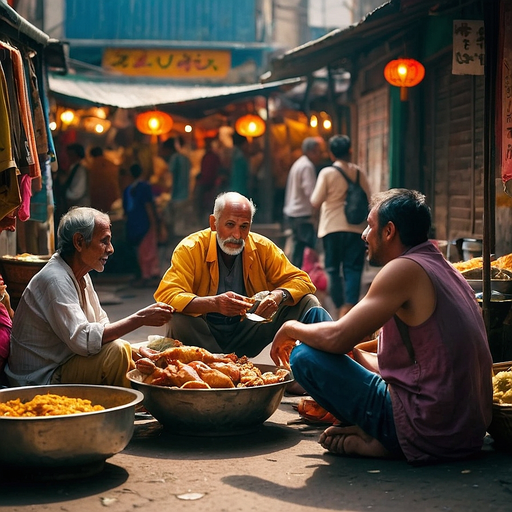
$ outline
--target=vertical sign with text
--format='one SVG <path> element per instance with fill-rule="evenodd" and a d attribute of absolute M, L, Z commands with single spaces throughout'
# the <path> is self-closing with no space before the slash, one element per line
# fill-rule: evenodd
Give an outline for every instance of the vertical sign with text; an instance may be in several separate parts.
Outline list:
<path fill-rule="evenodd" d="M 503 2 L 502 7 L 502 14 L 500 17 L 500 31 L 499 39 L 501 47 L 499 65 L 499 78 L 497 99 L 497 105 L 500 105 L 499 119 L 497 129 L 497 142 L 501 147 L 501 172 L 502 180 L 506 187 L 507 193 L 512 194 L 509 192 L 512 178 L 512 33 L 509 28 L 512 21 L 512 7 L 509 2 Z"/>
<path fill-rule="evenodd" d="M 484 31 L 484 22 L 479 20 L 454 20 L 453 25 L 453 47 L 452 74 L 465 75 L 484 75 L 485 42 Z"/>

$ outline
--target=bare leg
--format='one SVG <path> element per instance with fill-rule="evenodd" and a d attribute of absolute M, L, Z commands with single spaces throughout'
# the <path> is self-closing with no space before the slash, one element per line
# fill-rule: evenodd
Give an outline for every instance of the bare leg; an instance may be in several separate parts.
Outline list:
<path fill-rule="evenodd" d="M 357 455 L 367 457 L 387 458 L 392 457 L 392 453 L 383 446 L 378 440 L 373 438 L 367 434 L 359 427 L 355 425 L 344 427 L 333 425 L 325 430 L 321 435 L 319 439 L 319 443 L 330 452 L 339 455 Z"/>

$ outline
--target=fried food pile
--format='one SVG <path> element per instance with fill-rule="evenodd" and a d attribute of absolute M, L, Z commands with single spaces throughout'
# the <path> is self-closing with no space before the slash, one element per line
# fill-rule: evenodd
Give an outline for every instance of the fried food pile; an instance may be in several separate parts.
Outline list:
<path fill-rule="evenodd" d="M 274 372 L 263 372 L 245 356 L 239 358 L 234 354 L 214 354 L 202 348 L 193 346 L 185 346 L 175 339 L 174 345 L 162 351 L 158 351 L 147 347 L 140 347 L 139 351 L 140 357 L 135 363 L 136 367 L 144 377 L 142 382 L 153 385 L 175 387 L 185 389 L 198 389 L 251 387 L 278 383 L 284 381 L 290 373 L 285 369 L 278 369 Z"/>
<path fill-rule="evenodd" d="M 0 403 L 0 416 L 20 417 L 53 416 L 75 414 L 104 410 L 105 408 L 100 405 L 92 405 L 90 400 L 78 398 L 70 398 L 63 396 L 49 393 L 45 395 L 37 395 L 31 400 L 23 403 L 19 398 L 2 403 Z"/>
<path fill-rule="evenodd" d="M 500 257 L 493 261 L 491 261 L 491 279 L 506 280 L 512 279 L 512 253 Z M 482 279 L 483 267 L 483 257 L 476 257 L 469 260 L 456 263 L 453 263 L 454 267 L 461 272 L 466 279 Z"/>
<path fill-rule="evenodd" d="M 7 255 L 1 256 L 5 259 L 8 259 L 20 261 L 31 262 L 47 262 L 49 258 L 47 257 L 42 257 L 38 255 L 34 255 L 29 253 L 23 253 L 15 256 Z"/>
<path fill-rule="evenodd" d="M 512 372 L 510 368 L 508 371 L 502 371 L 493 376 L 493 402 L 499 404 L 512 404 Z"/>

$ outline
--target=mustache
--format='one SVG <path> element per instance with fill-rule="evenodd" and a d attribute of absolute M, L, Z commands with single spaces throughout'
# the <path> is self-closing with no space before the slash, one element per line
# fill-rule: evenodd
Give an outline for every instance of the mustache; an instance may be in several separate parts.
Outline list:
<path fill-rule="evenodd" d="M 223 242 L 226 243 L 230 243 L 239 245 L 243 245 L 244 241 L 242 239 L 238 239 L 230 237 L 231 238 L 224 239 Z"/>

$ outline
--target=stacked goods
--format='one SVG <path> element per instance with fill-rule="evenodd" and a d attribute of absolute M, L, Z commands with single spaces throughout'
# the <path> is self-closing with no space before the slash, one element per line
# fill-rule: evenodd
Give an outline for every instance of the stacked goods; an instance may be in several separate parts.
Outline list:
<path fill-rule="evenodd" d="M 494 279 L 507 280 L 512 279 L 512 253 L 498 258 L 491 262 L 491 278 Z M 482 279 L 483 265 L 483 257 L 476 257 L 463 262 L 453 263 L 453 266 L 463 274 L 466 279 Z"/>
<path fill-rule="evenodd" d="M 504 371 L 498 371 L 493 377 L 493 402 L 499 404 L 512 404 L 512 367 Z"/>
<path fill-rule="evenodd" d="M 493 366 L 494 373 L 493 380 L 493 413 L 491 425 L 489 427 L 489 432 L 493 438 L 497 447 L 507 450 L 512 450 L 512 362 L 495 363 Z"/>

